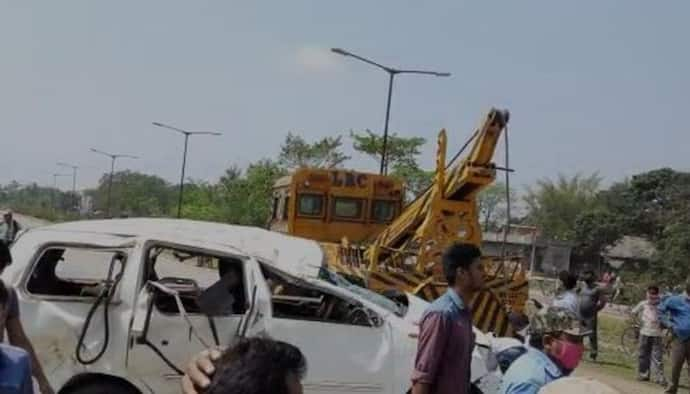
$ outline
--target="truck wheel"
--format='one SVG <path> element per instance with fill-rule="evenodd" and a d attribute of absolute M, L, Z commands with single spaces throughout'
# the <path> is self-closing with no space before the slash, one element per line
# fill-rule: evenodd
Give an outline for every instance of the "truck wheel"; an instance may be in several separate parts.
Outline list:
<path fill-rule="evenodd" d="M 104 394 L 141 394 L 139 390 L 128 385 L 119 382 L 106 380 L 101 382 L 90 382 L 75 388 L 67 392 L 66 394 L 91 394 L 95 393 Z"/>

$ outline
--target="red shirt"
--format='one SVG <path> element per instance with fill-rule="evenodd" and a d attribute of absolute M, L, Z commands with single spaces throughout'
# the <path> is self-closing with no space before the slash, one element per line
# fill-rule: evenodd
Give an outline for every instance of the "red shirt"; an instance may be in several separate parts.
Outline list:
<path fill-rule="evenodd" d="M 471 368 L 471 356 L 474 348 L 475 338 L 473 331 L 471 312 L 456 293 L 450 289 L 446 293 L 431 304 L 425 312 L 421 322 L 415 366 L 412 378 L 413 383 L 424 383 L 432 386 L 431 392 L 437 394 L 468 394 L 470 390 Z"/>

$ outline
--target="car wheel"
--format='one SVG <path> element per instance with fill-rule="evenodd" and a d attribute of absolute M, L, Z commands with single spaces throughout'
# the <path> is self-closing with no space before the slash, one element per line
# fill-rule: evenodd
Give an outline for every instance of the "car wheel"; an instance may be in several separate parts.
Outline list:
<path fill-rule="evenodd" d="M 90 382 L 70 390 L 65 394 L 92 394 L 96 393 L 103 394 L 141 394 L 140 391 L 133 387 L 116 381 L 106 381 L 99 382 Z"/>

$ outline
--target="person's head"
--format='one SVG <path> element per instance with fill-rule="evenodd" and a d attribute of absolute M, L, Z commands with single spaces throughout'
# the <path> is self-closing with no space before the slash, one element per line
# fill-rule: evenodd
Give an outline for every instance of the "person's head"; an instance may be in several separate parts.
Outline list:
<path fill-rule="evenodd" d="M 220 278 L 227 282 L 229 287 L 235 287 L 242 283 L 242 266 L 241 268 L 242 261 L 238 259 L 222 257 L 218 261 L 218 270 Z"/>
<path fill-rule="evenodd" d="M 531 339 L 530 344 L 538 348 L 557 362 L 564 372 L 569 373 L 577 367 L 581 360 L 584 352 L 583 337 L 589 334 L 583 327 L 580 320 L 569 311 L 559 308 L 550 307 L 548 309 L 541 311 L 530 320 L 530 330 Z"/>
<path fill-rule="evenodd" d="M 685 290 L 687 295 L 690 296 L 690 279 L 689 279 L 687 280 L 686 281 L 685 286 Z"/>
<path fill-rule="evenodd" d="M 301 381 L 306 373 L 307 367 L 306 359 L 300 350 L 291 344 L 266 338 L 250 338 L 241 340 L 237 345 L 225 351 L 218 363 L 218 369 L 213 378 L 210 387 L 204 392 L 208 394 L 302 394 L 303 391 Z"/>
<path fill-rule="evenodd" d="M 8 211 L 4 213 L 3 218 L 6 223 L 10 223 L 12 221 L 13 217 L 13 215 L 11 211 Z"/>
<path fill-rule="evenodd" d="M 459 243 L 455 243 L 446 249 L 442 257 L 442 263 L 445 277 L 449 287 L 459 290 L 474 292 L 481 290 L 484 286 L 484 271 L 481 262 L 481 252 L 479 248 L 473 244 Z"/>
<path fill-rule="evenodd" d="M 596 281 L 596 276 L 593 270 L 587 270 L 582 273 L 582 279 L 586 284 L 590 286 L 594 284 Z"/>
<path fill-rule="evenodd" d="M 12 263 L 12 256 L 8 245 L 4 242 L 0 242 L 0 273 L 1 275 L 4 270 L 4 269 Z"/>
<path fill-rule="evenodd" d="M 658 286 L 656 285 L 651 285 L 647 287 L 647 291 L 646 294 L 648 302 L 655 305 L 660 303 L 660 290 Z"/>
<path fill-rule="evenodd" d="M 559 279 L 562 285 L 565 289 L 566 290 L 574 290 L 577 285 L 577 277 L 573 274 L 569 272 L 564 270 L 559 273 Z"/>

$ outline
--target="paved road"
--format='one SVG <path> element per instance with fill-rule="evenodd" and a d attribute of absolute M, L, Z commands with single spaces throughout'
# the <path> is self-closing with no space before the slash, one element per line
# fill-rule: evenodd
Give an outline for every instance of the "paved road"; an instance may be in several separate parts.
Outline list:
<path fill-rule="evenodd" d="M 15 212 L 13 215 L 15 220 L 25 229 L 43 226 L 51 223 L 48 221 L 28 216 L 23 215 Z M 0 214 L 4 214 L 7 210 L 0 209 Z"/>

